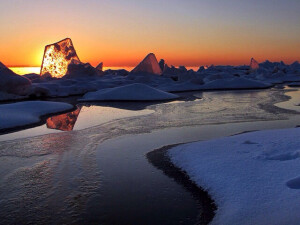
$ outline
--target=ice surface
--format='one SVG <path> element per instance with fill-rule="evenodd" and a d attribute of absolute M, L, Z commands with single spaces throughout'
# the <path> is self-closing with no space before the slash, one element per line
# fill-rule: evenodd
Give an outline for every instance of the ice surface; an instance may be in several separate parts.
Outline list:
<path fill-rule="evenodd" d="M 144 84 L 140 84 L 136 83 L 135 84 L 131 84 L 119 87 L 100 90 L 96 92 L 93 92 L 85 94 L 81 100 L 82 101 L 106 101 L 110 100 L 119 101 L 144 101 L 165 100 L 169 100 L 178 98 L 178 96 L 173 94 L 169 93 L 156 89 Z"/>
<path fill-rule="evenodd" d="M 137 67 L 136 67 L 131 71 L 134 73 L 148 73 L 152 74 L 161 75 L 162 73 L 162 69 L 161 71 L 160 65 L 159 65 L 155 55 L 152 53 L 151 53 L 147 55 L 143 61 L 139 63 Z"/>
<path fill-rule="evenodd" d="M 75 62 L 80 62 L 72 42 L 70 38 L 66 38 L 66 39 L 60 41 L 56 43 L 48 45 L 45 48 L 43 60 L 41 70 L 41 75 L 44 75 L 48 73 L 53 77 L 60 78 L 64 76 L 67 72 L 68 68 L 68 65 Z"/>
<path fill-rule="evenodd" d="M 239 224 L 254 224 L 258 225 L 269 224 L 285 225 L 286 224 L 295 225 L 299 224 L 300 218 L 299 209 L 300 211 L 300 197 L 299 193 L 300 185 L 300 143 L 299 138 L 300 132 L 300 128 L 293 128 L 293 129 L 262 131 L 243 134 L 235 136 L 222 138 L 215 140 L 187 144 L 178 146 L 170 150 L 168 154 L 175 165 L 187 172 L 190 178 L 198 185 L 208 191 L 209 193 L 216 202 L 218 209 L 212 224 L 220 224 L 224 225 Z"/>
<path fill-rule="evenodd" d="M 1 104 L 0 107 L 1 116 L 0 117 L 0 130 L 5 129 L 28 125 L 40 122 L 40 117 L 47 114 L 56 113 L 68 110 L 73 108 L 73 106 L 69 104 L 65 103 L 45 101 L 27 101 L 25 102 L 14 103 L 8 104 Z"/>

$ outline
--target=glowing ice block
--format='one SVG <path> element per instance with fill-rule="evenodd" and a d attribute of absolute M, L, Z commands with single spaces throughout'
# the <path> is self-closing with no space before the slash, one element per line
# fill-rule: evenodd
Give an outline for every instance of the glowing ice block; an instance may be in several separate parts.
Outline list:
<path fill-rule="evenodd" d="M 69 63 L 70 64 L 76 62 L 80 63 L 80 61 L 77 55 L 71 40 L 70 38 L 66 38 L 66 39 L 60 41 L 56 43 L 48 45 L 45 48 L 43 60 L 41 70 L 41 76 L 47 74 L 47 73 L 51 75 L 53 77 L 60 78 L 64 76 L 67 72 Z"/>

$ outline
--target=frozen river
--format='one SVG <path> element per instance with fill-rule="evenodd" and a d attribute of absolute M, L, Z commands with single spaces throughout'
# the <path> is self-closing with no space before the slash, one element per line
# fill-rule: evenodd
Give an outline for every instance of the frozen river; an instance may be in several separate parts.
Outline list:
<path fill-rule="evenodd" d="M 152 165 L 147 158 L 147 153 L 167 145 L 216 138 L 253 130 L 288 128 L 300 125 L 300 118 L 297 112 L 300 92 L 296 89 L 285 90 L 279 89 L 269 89 L 265 90 L 208 92 L 203 93 L 195 92 L 181 94 L 182 100 L 173 102 L 156 104 L 130 103 L 118 103 L 87 106 L 80 104 L 77 111 L 48 119 L 45 125 L 0 136 L 0 224 L 198 224 L 204 224 L 208 222 L 206 202 L 196 198 L 192 192 L 173 177 L 169 177 L 161 170 Z"/>

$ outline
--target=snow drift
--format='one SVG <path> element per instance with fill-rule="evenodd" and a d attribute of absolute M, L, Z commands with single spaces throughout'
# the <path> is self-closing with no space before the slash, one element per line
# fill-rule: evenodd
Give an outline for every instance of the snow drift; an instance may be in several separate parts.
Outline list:
<path fill-rule="evenodd" d="M 247 225 L 254 224 L 258 225 L 271 224 L 284 225 L 286 224 L 295 225 L 299 224 L 300 218 L 299 209 L 300 211 L 300 143 L 299 139 L 300 133 L 300 128 L 253 132 L 235 136 L 222 138 L 215 140 L 194 143 L 177 146 L 169 151 L 169 155 L 173 163 L 186 172 L 193 181 L 199 186 L 207 190 L 212 197 L 216 202 L 218 209 L 212 224 L 220 224 L 225 225 L 240 224 Z"/>
<path fill-rule="evenodd" d="M 27 92 L 31 84 L 31 81 L 25 77 L 21 76 L 16 74 L 0 62 L 0 92 L 4 92 L 12 94 L 23 95 L 25 95 Z"/>

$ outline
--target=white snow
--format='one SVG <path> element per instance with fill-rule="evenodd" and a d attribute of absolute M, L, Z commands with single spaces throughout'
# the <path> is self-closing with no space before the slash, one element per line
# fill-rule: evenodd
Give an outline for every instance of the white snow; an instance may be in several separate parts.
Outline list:
<path fill-rule="evenodd" d="M 263 225 L 267 224 L 286 225 L 299 225 L 300 217 L 300 139 L 300 128 L 293 128 L 293 129 L 262 131 L 249 133 L 207 141 L 199 142 L 177 146 L 169 150 L 168 154 L 172 162 L 178 167 L 187 172 L 189 176 L 199 187 L 203 187 L 210 194 L 217 204 L 218 209 L 212 223 L 225 225 L 240 224 L 246 225 L 249 224 Z"/>
<path fill-rule="evenodd" d="M 69 104 L 65 103 L 56 102 L 42 101 L 28 101 L 24 102 L 15 103 L 7 104 L 0 104 L 0 130 L 33 124 L 39 122 L 41 116 L 54 113 L 62 112 L 73 108 L 73 106 Z"/>
<path fill-rule="evenodd" d="M 116 101 L 145 101 L 164 100 L 168 100 L 177 99 L 179 96 L 169 93 L 156 89 L 144 84 L 134 83 L 135 84 L 131 84 L 119 87 L 111 88 L 100 90 L 96 92 L 91 92 L 84 95 L 82 99 L 79 100 L 81 101 L 107 101 L 111 100 Z"/>

